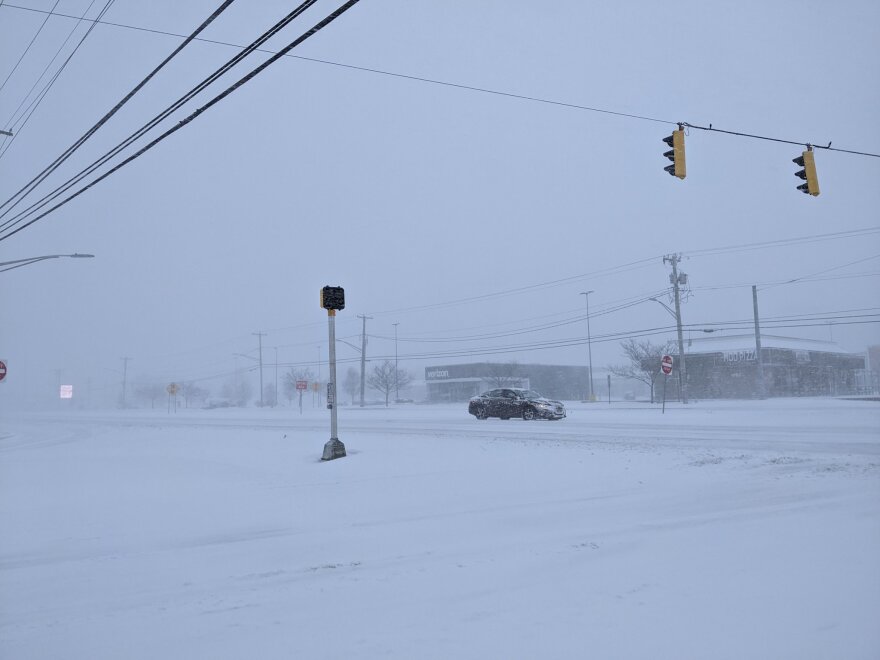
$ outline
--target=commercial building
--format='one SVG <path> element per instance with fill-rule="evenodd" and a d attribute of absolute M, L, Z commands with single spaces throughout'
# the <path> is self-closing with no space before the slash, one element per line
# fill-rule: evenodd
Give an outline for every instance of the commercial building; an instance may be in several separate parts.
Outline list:
<path fill-rule="evenodd" d="M 686 342 L 685 351 L 689 396 L 696 398 L 750 398 L 762 395 L 758 373 L 763 370 L 763 395 L 770 397 L 809 396 L 834 396 L 864 393 L 866 360 L 864 355 L 848 353 L 832 342 L 767 335 L 761 335 L 761 365 L 759 365 L 754 334 L 747 335 L 703 337 Z M 677 379 L 674 374 L 669 380 L 667 396 L 677 395 Z M 676 366 L 680 362 L 674 354 Z"/>
<path fill-rule="evenodd" d="M 589 390 L 589 372 L 586 366 L 575 366 L 505 363 L 484 363 L 458 364 L 426 367 L 425 374 L 428 402 L 462 401 L 490 389 L 501 387 L 518 387 L 534 389 L 549 398 L 565 400 L 581 400 Z"/>

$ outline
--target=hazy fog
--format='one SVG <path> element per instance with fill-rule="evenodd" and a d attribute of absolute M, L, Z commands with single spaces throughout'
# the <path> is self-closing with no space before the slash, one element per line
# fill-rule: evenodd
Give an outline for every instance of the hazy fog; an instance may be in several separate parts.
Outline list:
<path fill-rule="evenodd" d="M 687 177 L 683 182 L 664 173 L 663 139 L 679 122 L 872 153 L 880 153 L 880 6 L 875 2 L 616 3 L 488 1 L 396 2 L 364 0 L 292 53 L 312 60 L 284 58 L 137 160 L 41 221 L 0 242 L 0 263 L 43 254 L 93 253 L 95 259 L 55 259 L 0 273 L 0 356 L 10 366 L 0 405 L 53 404 L 60 381 L 111 403 L 117 397 L 125 361 L 129 380 L 197 381 L 214 390 L 237 369 L 252 366 L 262 331 L 264 362 L 312 367 L 327 356 L 326 314 L 318 307 L 318 289 L 327 284 L 345 287 L 348 307 L 337 316 L 338 337 L 357 344 L 366 314 L 370 359 L 394 357 L 396 328 L 401 365 L 421 378 L 425 365 L 483 360 L 586 364 L 585 296 L 589 289 L 594 368 L 621 361 L 620 338 L 647 331 L 658 341 L 671 338 L 669 315 L 649 296 L 668 303 L 666 254 L 679 252 L 691 286 L 681 315 L 693 334 L 707 327 L 748 334 L 755 283 L 769 334 L 832 340 L 853 353 L 880 341 L 876 317 L 848 318 L 880 309 L 879 159 L 816 149 L 821 196 L 801 195 L 792 161 L 804 147 L 692 129 L 687 136 Z M 13 68 L 46 14 L 0 5 L 0 94 L 0 129 L 14 130 L 14 144 L 0 135 L 0 197 L 4 202 L 74 142 L 182 41 L 203 20 L 219 3 L 119 0 L 84 42 L 22 129 L 15 123 L 16 110 L 75 23 L 53 16 L 13 73 Z M 235 54 L 235 47 L 194 42 L 13 213 L 19 212 L 96 159 Z M 291 8 L 289 2 L 235 3 L 201 36 L 244 46 Z M 161 125 L 168 128 L 269 56 L 259 52 Z M 270 51 L 283 47 L 340 4 L 322 0 L 268 44 Z M 80 17 L 89 5 L 83 0 L 61 1 L 54 11 Z M 48 11 L 50 0 L 22 0 L 19 5 Z M 356 358 L 358 352 L 341 344 L 340 359 Z M 80 25 L 63 58 L 86 29 Z"/>

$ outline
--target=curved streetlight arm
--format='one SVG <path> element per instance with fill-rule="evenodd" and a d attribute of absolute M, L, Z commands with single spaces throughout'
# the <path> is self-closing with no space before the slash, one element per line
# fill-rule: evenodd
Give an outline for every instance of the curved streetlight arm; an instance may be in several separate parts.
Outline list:
<path fill-rule="evenodd" d="M 4 262 L 0 262 L 0 272 L 3 272 L 45 260 L 60 258 L 94 258 L 95 255 L 89 254 L 84 254 L 75 253 L 71 254 L 65 254 L 45 255 L 15 260 Z"/>
<path fill-rule="evenodd" d="M 678 318 L 673 309 L 672 310 L 669 306 L 657 299 L 652 297 L 648 299 L 657 303 L 663 307 L 672 317 L 674 319 L 677 321 L 677 317 Z"/>
<path fill-rule="evenodd" d="M 359 355 L 362 351 L 361 347 L 357 346 L 337 337 L 336 340 L 337 342 L 342 343 L 352 348 L 358 352 Z"/>

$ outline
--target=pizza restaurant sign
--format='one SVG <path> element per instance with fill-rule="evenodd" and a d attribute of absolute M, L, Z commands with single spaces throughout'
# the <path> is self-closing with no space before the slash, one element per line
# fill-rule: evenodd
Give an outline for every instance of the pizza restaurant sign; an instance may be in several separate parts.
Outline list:
<path fill-rule="evenodd" d="M 729 351 L 723 353 L 723 359 L 725 363 L 731 363 L 752 362 L 756 361 L 756 350 L 751 350 Z"/>

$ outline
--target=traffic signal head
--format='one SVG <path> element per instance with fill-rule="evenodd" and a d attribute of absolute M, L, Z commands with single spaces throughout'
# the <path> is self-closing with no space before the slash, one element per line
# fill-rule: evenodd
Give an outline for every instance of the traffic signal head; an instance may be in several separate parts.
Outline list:
<path fill-rule="evenodd" d="M 807 150 L 803 152 L 801 156 L 793 159 L 794 163 L 803 169 L 800 170 L 794 174 L 806 182 L 796 187 L 806 194 L 818 196 L 820 193 L 814 158 L 814 153 L 809 146 Z"/>
<path fill-rule="evenodd" d="M 336 287 L 326 286 L 322 288 L 320 296 L 321 307 L 328 310 L 341 310 L 345 308 L 344 289 L 341 287 Z"/>
<path fill-rule="evenodd" d="M 677 177 L 683 180 L 686 176 L 684 129 L 680 124 L 679 129 L 675 130 L 671 135 L 662 139 L 671 149 L 663 155 L 674 163 L 664 168 L 669 174 Z"/>

